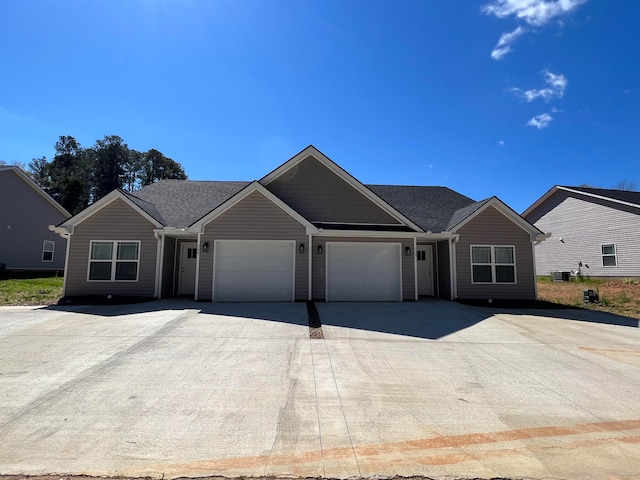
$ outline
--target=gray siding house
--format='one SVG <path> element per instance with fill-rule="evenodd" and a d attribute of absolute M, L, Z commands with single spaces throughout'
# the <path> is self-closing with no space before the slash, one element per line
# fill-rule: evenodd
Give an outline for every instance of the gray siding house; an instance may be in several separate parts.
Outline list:
<path fill-rule="evenodd" d="M 40 188 L 17 166 L 0 166 L 0 270 L 32 270 L 37 271 L 60 270 L 64 269 L 67 240 L 48 230 L 49 225 L 63 222 L 70 217 L 69 213 Z"/>
<path fill-rule="evenodd" d="M 640 277 L 640 192 L 568 186 L 554 186 L 522 213 L 523 217 L 540 229 L 550 234 L 548 240 L 536 246 L 535 253 L 537 275 L 547 275 L 553 272 L 579 272 L 584 275 L 600 277 Z"/>
<path fill-rule="evenodd" d="M 478 202 L 444 187 L 375 185 L 364 185 L 311 145 L 258 181 L 246 182 L 163 180 L 131 194 L 116 190 L 73 217 L 50 228 L 70 240 L 64 290 L 65 296 L 100 295 L 134 295 L 160 298 L 181 295 L 204 301 L 408 301 L 424 296 L 447 298 L 531 299 L 536 297 L 533 245 L 543 234 L 495 197 Z"/>

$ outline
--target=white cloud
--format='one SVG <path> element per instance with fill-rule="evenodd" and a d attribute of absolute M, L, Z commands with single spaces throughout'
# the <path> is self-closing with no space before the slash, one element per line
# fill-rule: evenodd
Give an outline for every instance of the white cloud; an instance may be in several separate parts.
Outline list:
<path fill-rule="evenodd" d="M 499 140 L 497 143 L 499 147 L 500 146 L 501 147 L 505 145 L 505 142 L 503 140 Z"/>
<path fill-rule="evenodd" d="M 532 89 L 524 91 L 518 88 L 511 88 L 509 91 L 523 98 L 529 103 L 538 98 L 541 98 L 548 102 L 554 98 L 562 98 L 569 82 L 563 74 L 555 74 L 544 69 L 543 72 L 545 79 L 546 88 L 538 89 Z"/>
<path fill-rule="evenodd" d="M 535 127 L 541 130 L 548 127 L 553 118 L 547 113 L 543 113 L 532 118 L 527 122 L 528 127 L 529 126 Z"/>
<path fill-rule="evenodd" d="M 494 15 L 499 18 L 504 18 L 513 15 L 518 18 L 533 26 L 543 26 L 555 18 L 561 16 L 586 2 L 587 0 L 494 0 L 482 8 L 483 13 L 490 15 Z"/>
<path fill-rule="evenodd" d="M 560 109 L 555 107 L 552 107 L 551 110 L 552 113 L 559 113 L 564 111 L 564 109 Z"/>
<path fill-rule="evenodd" d="M 512 51 L 511 44 L 521 35 L 527 31 L 519 26 L 514 31 L 502 34 L 497 44 L 494 48 L 491 53 L 491 57 L 497 60 L 501 59 L 505 55 L 511 51 Z"/>

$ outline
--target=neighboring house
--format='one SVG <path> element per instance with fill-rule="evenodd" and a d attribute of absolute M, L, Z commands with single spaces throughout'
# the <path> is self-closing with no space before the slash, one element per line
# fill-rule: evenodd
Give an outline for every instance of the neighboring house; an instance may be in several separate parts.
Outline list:
<path fill-rule="evenodd" d="M 20 169 L 15 166 L 0 166 L 0 270 L 33 270 L 40 271 L 64 269 L 67 241 L 49 230 L 48 226 L 53 223 L 59 223 L 69 218 L 70 214 L 47 194 Z"/>
<path fill-rule="evenodd" d="M 68 296 L 97 295 L 133 295 L 155 297 L 187 295 L 199 300 L 228 301 L 290 301 L 314 299 L 332 301 L 391 301 L 416 300 L 421 295 L 448 298 L 490 298 L 531 299 L 536 297 L 533 245 L 542 233 L 495 197 L 477 202 L 447 188 L 376 185 L 365 186 L 311 145 L 257 182 L 243 182 L 163 180 L 131 194 L 117 190 L 52 229 L 70 239 L 64 294 Z"/>
<path fill-rule="evenodd" d="M 640 192 L 582 187 L 564 186 L 555 186 L 523 212 L 522 216 L 541 230 L 550 233 L 549 239 L 536 247 L 536 269 L 539 275 L 547 275 L 553 272 L 579 272 L 584 275 L 603 277 L 623 277 L 640 276 Z"/>

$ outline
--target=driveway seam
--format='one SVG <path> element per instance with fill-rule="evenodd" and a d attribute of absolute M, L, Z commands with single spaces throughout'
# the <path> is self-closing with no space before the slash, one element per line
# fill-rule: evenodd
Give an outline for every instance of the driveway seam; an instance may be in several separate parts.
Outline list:
<path fill-rule="evenodd" d="M 317 384 L 315 368 L 315 361 L 313 351 L 313 345 L 312 338 L 309 338 L 309 345 L 310 349 L 312 364 L 312 369 L 314 384 L 314 389 L 316 409 L 316 413 L 318 425 L 318 429 L 320 448 L 321 457 L 322 459 L 323 477 L 326 477 L 326 471 L 325 467 L 323 446 L 322 439 L 322 431 L 320 415 Z"/>
<path fill-rule="evenodd" d="M 10 418 L 0 425 L 0 429 L 2 429 L 44 404 L 52 400 L 61 394 L 90 377 L 107 369 L 112 366 L 124 357 L 130 354 L 141 347 L 152 342 L 161 336 L 174 329 L 193 315 L 197 314 L 200 310 L 186 310 L 186 311 L 151 334 L 140 341 L 123 350 L 119 351 L 79 374 L 79 375 L 33 400 Z"/>

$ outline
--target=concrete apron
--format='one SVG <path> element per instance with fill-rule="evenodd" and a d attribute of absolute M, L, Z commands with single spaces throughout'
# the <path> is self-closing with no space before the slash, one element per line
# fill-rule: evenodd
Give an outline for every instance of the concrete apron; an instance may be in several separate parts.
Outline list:
<path fill-rule="evenodd" d="M 309 340 L 304 305 L 202 307 L 202 311 L 177 304 L 152 312 L 83 312 L 0 310 L 0 473 L 117 475 L 166 477 L 193 476 L 286 476 L 331 477 L 414 475 L 485 478 L 500 477 L 595 479 L 635 478 L 640 472 L 640 335 L 638 328 L 594 322 L 502 313 L 491 315 L 447 302 L 428 305 L 319 305 L 326 340 Z M 441 328 L 446 321 L 455 323 L 455 328 Z"/>

